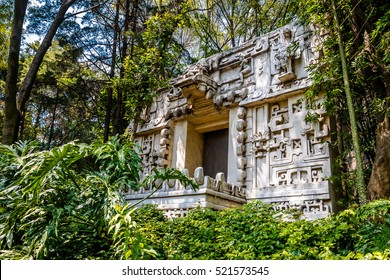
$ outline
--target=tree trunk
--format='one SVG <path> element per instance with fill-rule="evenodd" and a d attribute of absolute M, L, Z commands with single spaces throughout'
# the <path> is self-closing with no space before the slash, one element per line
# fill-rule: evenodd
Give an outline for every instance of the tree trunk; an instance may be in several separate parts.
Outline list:
<path fill-rule="evenodd" d="M 130 57 L 133 57 L 134 51 L 134 47 L 136 38 L 137 30 L 137 25 L 139 0 L 135 0 L 135 1 L 133 4 L 131 16 L 132 20 L 132 35 L 130 45 Z"/>
<path fill-rule="evenodd" d="M 367 203 L 367 194 L 366 187 L 364 183 L 364 171 L 361 150 L 355 113 L 350 86 L 350 80 L 349 82 L 348 72 L 341 32 L 334 0 L 331 0 L 332 7 L 338 41 L 340 55 L 341 59 L 344 87 L 346 95 L 347 104 L 349 115 L 351 127 L 352 139 L 355 155 L 356 161 L 356 182 L 359 199 L 359 204 L 363 205 Z"/>
<path fill-rule="evenodd" d="M 368 195 L 370 200 L 373 200 L 383 198 L 390 198 L 390 129 L 389 118 L 385 117 L 384 121 L 378 125 L 376 137 L 376 155 L 370 179 L 368 186 Z"/>
<path fill-rule="evenodd" d="M 360 70 L 362 73 L 365 81 L 374 94 L 375 98 L 385 99 L 390 97 L 390 75 L 388 69 L 388 65 L 383 58 L 383 51 L 377 51 L 378 39 L 372 38 L 373 31 L 375 27 L 375 21 L 371 17 L 367 17 L 366 11 L 371 9 L 371 4 L 357 0 L 353 0 L 351 3 L 354 8 L 352 14 L 352 29 L 355 36 L 355 43 L 359 46 L 364 46 L 363 51 L 368 53 L 368 58 L 370 62 L 367 66 Z M 375 136 L 370 136 L 376 139 L 375 158 L 372 166 L 372 170 L 367 190 L 369 200 L 373 200 L 381 198 L 390 198 L 390 133 L 389 120 L 382 112 L 377 115 Z"/>
<path fill-rule="evenodd" d="M 130 0 L 125 0 L 124 12 L 125 14 L 124 21 L 122 41 L 122 46 L 120 49 L 121 66 L 120 69 L 120 79 L 124 78 L 124 72 L 123 63 L 125 59 L 128 55 L 132 56 L 134 52 L 134 48 L 135 36 L 137 28 L 137 20 L 139 0 L 132 1 Z M 127 126 L 125 119 L 125 110 L 126 96 L 122 89 L 118 89 L 117 96 L 113 126 L 113 134 L 122 134 Z M 129 33 L 131 29 L 132 39 L 129 38 Z M 130 55 L 129 52 L 129 41 L 130 43 Z"/>
<path fill-rule="evenodd" d="M 115 116 L 113 128 L 113 133 L 114 135 L 123 133 L 125 128 L 125 117 L 124 119 L 125 111 L 125 98 L 126 98 L 121 87 L 117 92 L 117 100 L 115 110 Z M 124 61 L 127 56 L 128 52 L 129 40 L 130 20 L 130 0 L 126 0 L 125 9 L 125 15 L 123 32 L 122 39 L 122 45 L 120 53 L 121 62 L 120 73 L 120 79 L 124 78 L 124 69 L 123 65 Z M 136 20 L 134 10 L 133 6 L 132 13 L 134 17 L 132 22 L 136 24 Z M 132 5 L 138 5 L 136 3 Z M 135 32 L 132 33 L 135 34 Z"/>
<path fill-rule="evenodd" d="M 5 107 L 4 111 L 5 115 L 2 138 L 2 143 L 8 145 L 17 141 L 18 133 L 18 128 L 17 124 L 20 113 L 17 109 L 16 101 L 17 91 L 18 91 L 17 84 L 18 79 L 19 57 L 21 41 L 22 37 L 23 23 L 26 11 L 28 0 L 22 0 L 20 1 L 14 1 L 14 14 L 11 33 L 7 72 L 5 90 Z"/>
<path fill-rule="evenodd" d="M 37 103 L 39 104 L 38 107 L 37 111 L 36 118 L 34 125 L 34 130 L 33 128 L 34 134 L 34 138 L 37 138 L 41 116 L 43 108 L 43 104 L 41 102 Z"/>
<path fill-rule="evenodd" d="M 26 112 L 27 114 L 26 110 L 23 110 L 23 111 L 19 113 L 19 118 L 17 122 L 17 123 L 21 123 L 20 124 L 18 135 L 18 139 L 20 140 L 23 140 L 24 136 L 25 124 L 26 116 Z"/>
<path fill-rule="evenodd" d="M 112 56 L 111 61 L 109 78 L 111 79 L 114 78 L 115 74 L 116 55 L 117 49 L 118 39 L 119 23 L 118 25 L 119 17 L 119 0 L 116 3 L 116 8 L 114 22 L 114 34 L 112 52 Z M 113 103 L 113 89 L 112 85 L 110 85 L 107 90 L 106 110 L 105 114 L 104 135 L 104 142 L 107 142 L 110 134 L 110 128 L 111 118 Z"/>
<path fill-rule="evenodd" d="M 56 94 L 56 96 L 54 102 L 55 102 L 52 114 L 52 118 L 50 126 L 48 139 L 47 148 L 50 149 L 51 147 L 51 143 L 54 136 L 54 129 L 56 117 L 58 102 L 59 95 L 59 91 L 57 89 Z"/>
<path fill-rule="evenodd" d="M 76 0 L 65 0 L 59 9 L 55 18 L 45 36 L 36 53 L 25 78 L 23 81 L 21 89 L 17 99 L 17 106 L 20 112 L 24 109 L 27 102 L 30 96 L 33 85 L 38 71 L 45 55 L 52 43 L 52 41 L 58 29 L 64 20 L 66 12 L 70 7 Z"/>

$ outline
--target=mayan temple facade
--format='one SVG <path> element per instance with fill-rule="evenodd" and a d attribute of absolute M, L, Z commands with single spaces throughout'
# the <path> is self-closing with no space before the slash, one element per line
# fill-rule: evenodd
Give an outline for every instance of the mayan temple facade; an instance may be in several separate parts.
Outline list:
<path fill-rule="evenodd" d="M 214 55 L 188 67 L 183 75 L 171 81 L 171 87 L 160 93 L 151 107 L 146 110 L 143 116 L 145 122 L 139 125 L 136 132 L 136 141 L 142 149 L 141 155 L 144 167 L 144 174 L 149 174 L 154 167 L 175 167 L 193 177 L 200 187 L 198 191 L 194 191 L 174 180 L 163 183 L 157 191 L 142 203 L 154 203 L 170 217 L 184 216 L 188 210 L 198 205 L 215 209 L 238 207 L 251 200 L 261 200 L 272 205 L 277 209 L 297 208 L 301 210 L 308 219 L 322 218 L 335 210 L 335 200 L 329 178 L 332 174 L 330 140 L 332 129 L 330 119 L 321 105 L 321 98 L 309 113 L 303 95 L 311 84 L 306 67 L 320 59 L 319 40 L 310 29 L 293 23 L 225 52 Z M 129 202 L 136 202 L 151 194 L 152 189 L 142 189 L 137 192 L 131 191 L 125 195 Z M 319 118 L 317 122 L 305 122 L 307 113 L 314 114 Z"/>

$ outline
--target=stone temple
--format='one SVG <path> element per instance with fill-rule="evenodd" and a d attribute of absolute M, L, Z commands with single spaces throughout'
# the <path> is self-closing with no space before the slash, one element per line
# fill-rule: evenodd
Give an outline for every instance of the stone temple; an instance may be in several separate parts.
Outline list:
<path fill-rule="evenodd" d="M 238 207 L 251 200 L 261 200 L 272 205 L 277 209 L 297 208 L 301 210 L 308 219 L 322 218 L 335 210 L 335 200 L 329 179 L 332 174 L 331 165 L 331 120 L 321 105 L 321 97 L 308 110 L 303 97 L 311 82 L 306 66 L 317 62 L 321 54 L 319 47 L 320 38 L 309 28 L 292 23 L 240 46 L 204 59 L 186 69 L 184 74 L 171 81 L 171 87 L 159 93 L 153 104 L 145 111 L 142 117 L 145 121 L 137 127 L 135 140 L 141 148 L 141 154 L 145 174 L 149 174 L 154 167 L 174 167 L 194 178 L 201 187 L 196 192 L 174 180 L 166 182 L 151 196 L 145 199 L 153 190 L 145 188 L 127 193 L 125 198 L 131 203 L 146 199 L 142 203 L 154 203 L 170 217 L 184 216 L 188 210 L 197 206 L 219 209 Z M 317 121 L 309 122 L 304 119 L 308 113 L 317 116 Z"/>

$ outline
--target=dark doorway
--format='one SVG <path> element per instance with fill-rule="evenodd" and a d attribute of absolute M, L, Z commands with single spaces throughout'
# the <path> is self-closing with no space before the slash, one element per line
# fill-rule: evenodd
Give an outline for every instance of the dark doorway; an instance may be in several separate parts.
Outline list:
<path fill-rule="evenodd" d="M 227 176 L 227 170 L 228 150 L 228 146 L 229 130 L 227 129 L 220 130 L 204 133 L 203 161 L 202 165 L 204 169 L 204 175 L 211 176 L 209 177 L 215 178 L 215 175 L 219 172 L 224 172 L 225 176 Z"/>

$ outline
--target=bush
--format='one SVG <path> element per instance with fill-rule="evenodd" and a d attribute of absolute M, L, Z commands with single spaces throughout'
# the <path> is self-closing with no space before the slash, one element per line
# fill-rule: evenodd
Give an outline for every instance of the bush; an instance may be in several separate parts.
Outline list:
<path fill-rule="evenodd" d="M 71 143 L 42 152 L 35 143 L 21 143 L 11 146 L 0 145 L 0 247 L 2 259 L 202 259 L 206 260 L 239 259 L 390 259 L 390 200 L 379 200 L 355 209 L 351 208 L 327 218 L 311 221 L 292 219 L 294 213 L 278 213 L 269 205 L 256 201 L 246 204 L 240 209 L 229 209 L 222 211 L 198 208 L 190 211 L 186 217 L 169 220 L 155 206 L 149 205 L 137 208 L 125 202 L 123 194 L 128 188 L 136 189 L 147 184 L 153 186 L 158 182 L 169 179 L 180 179 L 183 184 L 195 187 L 195 183 L 175 169 L 157 170 L 143 181 L 139 182 L 140 160 L 131 144 L 121 143 L 120 139 L 114 138 L 107 143 L 92 145 Z"/>
<path fill-rule="evenodd" d="M 140 181 L 141 161 L 132 143 L 123 143 L 117 138 L 112 138 L 108 143 L 88 145 L 72 142 L 56 148 L 41 151 L 35 143 L 20 142 L 12 146 L 0 145 L 0 247 L 2 259 L 112 259 L 145 258 L 156 253 L 145 246 L 141 239 L 141 232 L 132 218 L 134 207 L 126 203 L 123 193 L 130 189 L 137 189 L 146 184 L 153 187 L 158 180 L 177 179 L 188 185 L 195 187 L 195 183 L 176 170 L 168 169 L 157 171 Z"/>
<path fill-rule="evenodd" d="M 161 216 L 155 207 L 140 208 L 136 212 L 143 213 L 139 216 L 138 224 L 142 229 L 142 239 L 151 247 L 156 249 L 156 259 L 202 259 L 206 260 L 235 259 L 351 259 L 390 259 L 390 212 L 390 200 L 379 200 L 357 209 L 349 209 L 327 218 L 313 221 L 302 220 L 288 221 L 283 220 L 281 215 L 269 206 L 257 201 L 246 204 L 242 209 L 231 209 L 220 211 L 198 208 L 190 211 L 186 218 L 177 218 L 170 221 Z"/>

